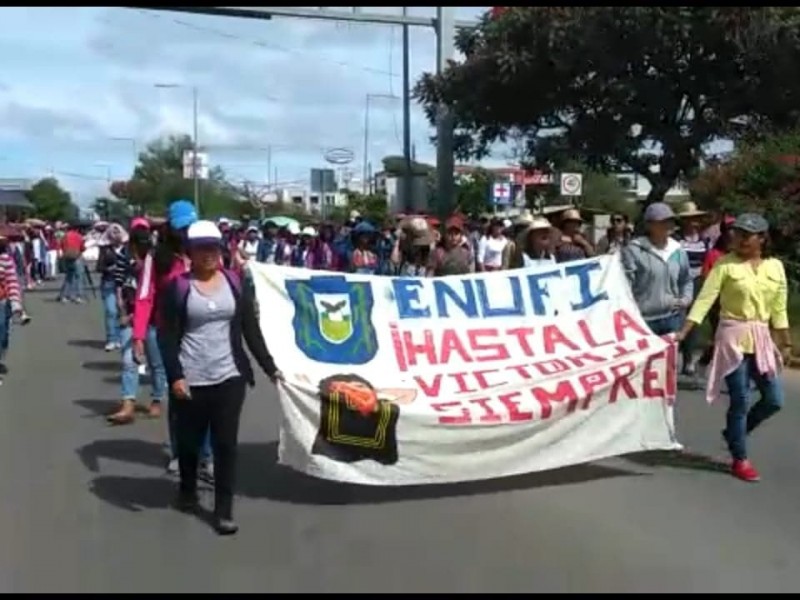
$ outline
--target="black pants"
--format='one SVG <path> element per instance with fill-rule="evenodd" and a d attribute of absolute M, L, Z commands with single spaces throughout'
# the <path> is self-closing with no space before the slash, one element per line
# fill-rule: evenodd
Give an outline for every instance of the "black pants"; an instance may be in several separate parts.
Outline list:
<path fill-rule="evenodd" d="M 200 448 L 205 434 L 209 427 L 214 461 L 215 497 L 215 516 L 227 519 L 232 518 L 233 491 L 236 473 L 236 458 L 240 417 L 247 386 L 243 378 L 235 377 L 218 384 L 210 386 L 191 387 L 191 399 L 169 399 L 176 412 L 176 431 L 180 477 L 180 488 L 183 493 L 195 493 L 197 488 L 197 477 Z"/>

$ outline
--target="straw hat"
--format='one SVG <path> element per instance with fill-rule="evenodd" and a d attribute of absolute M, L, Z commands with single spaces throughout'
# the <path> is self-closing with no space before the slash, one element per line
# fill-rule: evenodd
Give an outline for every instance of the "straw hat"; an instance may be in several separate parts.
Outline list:
<path fill-rule="evenodd" d="M 530 210 L 526 209 L 519 215 L 515 218 L 513 224 L 516 226 L 527 226 L 536 220 L 535 219 Z"/>
<path fill-rule="evenodd" d="M 561 221 L 576 221 L 583 222 L 583 219 L 581 215 L 579 210 L 575 208 L 572 208 L 565 210 L 561 217 Z"/>
<path fill-rule="evenodd" d="M 699 210 L 695 202 L 688 201 L 678 206 L 677 214 L 678 218 L 686 218 L 706 215 L 707 211 Z"/>

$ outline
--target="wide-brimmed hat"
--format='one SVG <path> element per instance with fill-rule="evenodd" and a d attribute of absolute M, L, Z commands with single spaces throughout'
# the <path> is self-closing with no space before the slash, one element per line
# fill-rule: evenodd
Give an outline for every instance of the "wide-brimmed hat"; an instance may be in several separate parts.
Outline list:
<path fill-rule="evenodd" d="M 561 222 L 570 221 L 577 221 L 582 223 L 583 219 L 581 215 L 579 210 L 575 208 L 571 208 L 564 211 L 561 217 Z"/>
<path fill-rule="evenodd" d="M 516 226 L 527 226 L 531 224 L 535 219 L 531 211 L 526 209 L 519 215 L 514 219 L 513 224 Z"/>
<path fill-rule="evenodd" d="M 708 212 L 699 209 L 696 203 L 689 201 L 683 203 L 678 206 L 677 215 L 678 218 L 688 218 L 692 217 L 705 216 Z"/>
<path fill-rule="evenodd" d="M 433 234 L 432 230 L 418 230 L 409 240 L 411 245 L 417 247 L 422 247 L 429 246 L 433 244 L 435 240 Z"/>

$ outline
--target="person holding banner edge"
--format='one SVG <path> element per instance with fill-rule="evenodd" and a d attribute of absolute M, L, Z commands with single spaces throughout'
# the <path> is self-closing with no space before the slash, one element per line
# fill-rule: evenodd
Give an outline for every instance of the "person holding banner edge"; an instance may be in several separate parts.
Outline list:
<path fill-rule="evenodd" d="M 235 534 L 239 528 L 233 520 L 233 490 L 235 478 L 239 422 L 247 385 L 255 386 L 253 370 L 242 344 L 244 340 L 260 367 L 275 384 L 283 378 L 268 349 L 261 333 L 252 281 L 243 281 L 236 272 L 221 268 L 221 232 L 212 221 L 197 221 L 188 228 L 186 240 L 192 270 L 173 279 L 163 298 L 163 327 L 158 336 L 171 392 L 171 403 L 176 411 L 176 430 L 180 476 L 178 503 L 180 510 L 193 511 L 198 506 L 197 485 L 199 450 L 205 433 L 210 427 L 215 477 L 214 527 L 220 535 Z"/>
<path fill-rule="evenodd" d="M 720 305 L 720 320 L 715 334 L 713 356 L 709 371 L 706 399 L 710 403 L 719 398 L 722 379 L 726 382 L 729 394 L 729 405 L 726 417 L 726 428 L 721 432 L 733 459 L 731 469 L 733 476 L 748 482 L 760 481 L 760 475 L 747 457 L 747 436 L 782 408 L 784 397 L 779 372 L 783 361 L 787 360 L 791 351 L 787 305 L 787 281 L 783 263 L 778 259 L 769 256 L 768 222 L 758 214 L 746 213 L 739 216 L 732 225 L 732 252 L 717 261 L 709 274 L 683 326 L 675 337 L 680 343 L 697 325 L 701 324 L 717 299 Z M 749 407 L 749 394 L 751 382 L 755 383 L 761 397 L 755 405 Z"/>

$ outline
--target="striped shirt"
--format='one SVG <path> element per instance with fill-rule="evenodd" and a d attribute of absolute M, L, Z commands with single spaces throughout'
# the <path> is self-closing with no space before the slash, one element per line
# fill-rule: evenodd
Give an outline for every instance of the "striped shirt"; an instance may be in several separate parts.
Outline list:
<path fill-rule="evenodd" d="M 17 269 L 15 261 L 7 252 L 3 252 L 0 256 L 0 299 L 9 300 L 14 310 L 21 310 L 22 306 L 22 299 L 21 290 L 17 273 Z"/>
<path fill-rule="evenodd" d="M 137 282 L 136 277 L 135 261 L 131 259 L 127 251 L 115 253 L 115 261 L 112 269 L 113 279 L 116 289 L 120 290 L 125 311 L 127 315 L 133 315 Z"/>
<path fill-rule="evenodd" d="M 690 273 L 692 278 L 696 278 L 700 276 L 702 272 L 702 267 L 709 249 L 708 240 L 699 235 L 695 235 L 691 237 L 681 236 L 677 237 L 682 248 L 686 253 L 689 259 Z"/>

